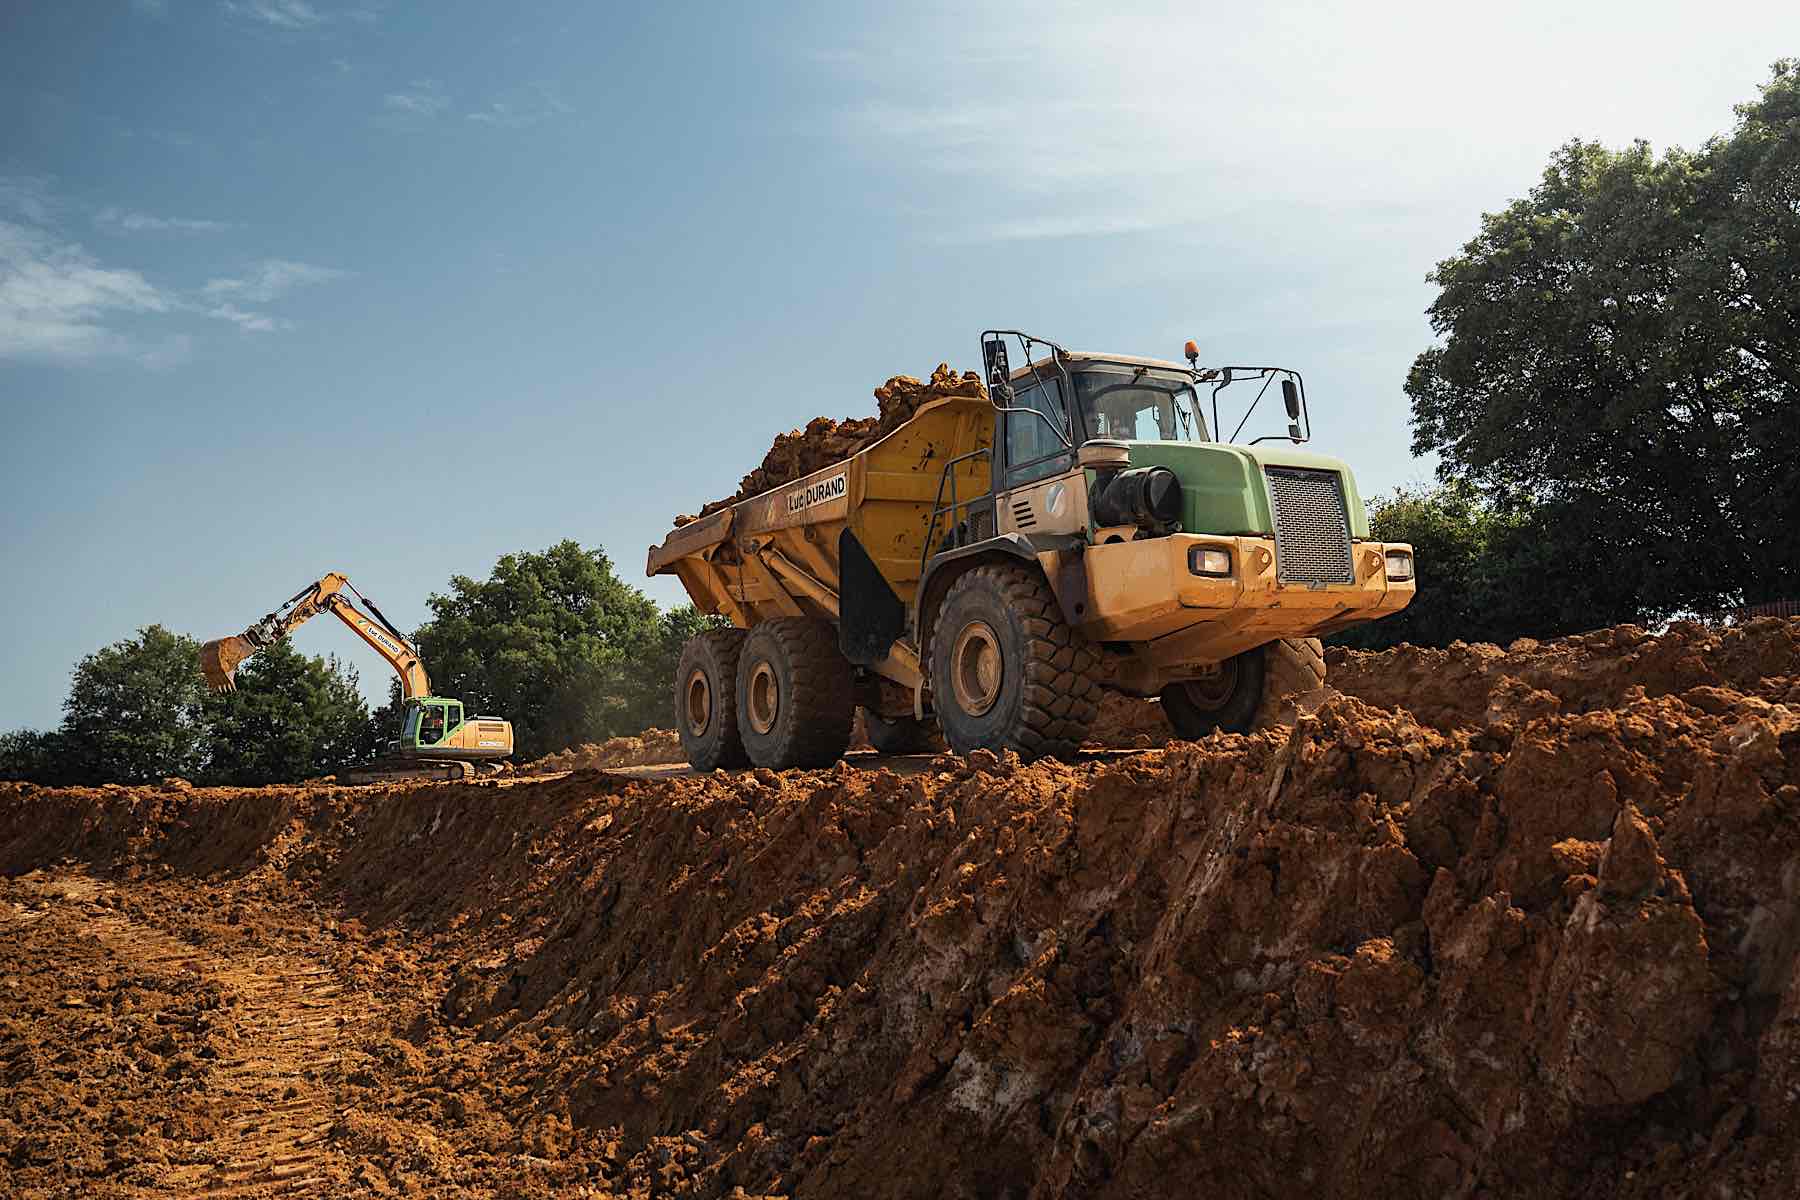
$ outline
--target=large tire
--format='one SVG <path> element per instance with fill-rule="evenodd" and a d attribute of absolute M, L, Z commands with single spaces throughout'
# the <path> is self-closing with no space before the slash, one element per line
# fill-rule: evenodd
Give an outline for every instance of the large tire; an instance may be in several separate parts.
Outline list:
<path fill-rule="evenodd" d="M 863 712 L 865 729 L 870 745 L 881 755 L 909 755 L 929 752 L 937 748 L 934 744 L 937 740 L 928 724 L 908 716 L 885 718 L 865 708 Z"/>
<path fill-rule="evenodd" d="M 855 710 L 853 669 L 838 649 L 835 628 L 827 621 L 804 618 L 778 618 L 756 626 L 746 639 L 737 664 L 736 703 L 739 736 L 752 763 L 772 769 L 824 766 L 841 757 L 849 742 Z"/>
<path fill-rule="evenodd" d="M 1290 697 L 1322 687 L 1325 667 L 1319 639 L 1282 639 L 1247 651 L 1222 664 L 1220 676 L 1216 680 L 1172 683 L 1161 692 L 1162 711 L 1175 733 L 1184 739 L 1197 739 L 1218 731 L 1243 733 L 1273 723 Z"/>
<path fill-rule="evenodd" d="M 1078 750 L 1099 710 L 1098 653 L 1065 622 L 1042 573 L 1022 566 L 994 565 L 974 568 L 953 582 L 934 623 L 930 654 L 933 704 L 948 744 L 960 754 L 984 747 L 997 753 L 1008 748 L 1026 759 L 1050 755 L 1070 757 Z"/>
<path fill-rule="evenodd" d="M 1327 677 L 1322 642 L 1316 638 L 1289 638 L 1265 646 L 1265 677 L 1262 702 L 1256 715 L 1254 728 L 1263 728 L 1278 722 L 1288 704 L 1296 697 L 1322 688 Z"/>
<path fill-rule="evenodd" d="M 706 772 L 719 767 L 742 767 L 749 763 L 738 729 L 736 698 L 737 666 L 747 632 L 734 628 L 708 631 L 686 641 L 679 659 L 674 682 L 674 705 L 678 735 L 691 768 Z"/>

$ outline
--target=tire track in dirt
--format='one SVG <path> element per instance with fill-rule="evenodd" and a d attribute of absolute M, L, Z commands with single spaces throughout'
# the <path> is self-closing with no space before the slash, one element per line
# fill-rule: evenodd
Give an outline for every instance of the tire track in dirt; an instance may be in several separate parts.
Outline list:
<path fill-rule="evenodd" d="M 345 1180 L 347 1171 L 340 1155 L 327 1144 L 338 1111 L 325 1079 L 325 1069 L 343 1058 L 346 1028 L 355 1018 L 354 1004 L 331 967 L 292 954 L 266 953 L 240 959 L 222 956 L 111 909 L 84 903 L 86 930 L 125 967 L 195 977 L 196 986 L 211 981 L 233 997 L 233 1022 L 221 1034 L 218 1060 L 202 1087 L 223 1131 L 206 1144 L 205 1162 L 172 1164 L 153 1187 L 133 1189 L 138 1195 L 202 1196 L 218 1199 L 317 1194 Z M 92 902 L 101 890 L 93 879 L 82 876 L 48 880 L 42 893 L 64 901 Z"/>

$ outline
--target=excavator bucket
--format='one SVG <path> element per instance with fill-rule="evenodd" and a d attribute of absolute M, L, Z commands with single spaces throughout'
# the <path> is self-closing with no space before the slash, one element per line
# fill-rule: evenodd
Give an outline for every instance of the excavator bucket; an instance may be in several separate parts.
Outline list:
<path fill-rule="evenodd" d="M 202 673 L 211 689 L 218 692 L 235 690 L 235 671 L 240 664 L 255 653 L 256 647 L 241 635 L 206 642 L 200 648 L 200 662 Z"/>

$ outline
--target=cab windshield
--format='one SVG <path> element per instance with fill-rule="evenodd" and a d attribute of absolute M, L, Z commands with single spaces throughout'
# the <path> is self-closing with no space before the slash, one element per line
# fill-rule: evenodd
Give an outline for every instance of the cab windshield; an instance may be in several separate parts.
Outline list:
<path fill-rule="evenodd" d="M 1141 368 L 1121 366 L 1079 369 L 1073 376 L 1080 409 L 1086 416 L 1090 437 L 1134 441 L 1208 441 L 1209 435 L 1193 389 L 1187 380 Z"/>

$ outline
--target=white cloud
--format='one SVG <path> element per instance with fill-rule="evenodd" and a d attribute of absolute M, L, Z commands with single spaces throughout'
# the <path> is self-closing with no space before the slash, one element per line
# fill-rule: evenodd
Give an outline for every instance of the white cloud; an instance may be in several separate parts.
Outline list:
<path fill-rule="evenodd" d="M 0 176 L 0 214 L 10 214 L 39 226 L 50 222 L 53 205 L 49 181 L 43 177 L 25 176 Z"/>
<path fill-rule="evenodd" d="M 170 312 L 179 305 L 135 270 L 105 267 L 81 247 L 44 231 L 0 220 L 0 359 L 72 363 L 142 352 L 136 343 L 102 322 L 119 314 Z"/>
<path fill-rule="evenodd" d="M 231 223 L 214 220 L 157 216 L 108 206 L 95 214 L 94 223 L 103 230 L 114 233 L 165 232 L 195 233 L 224 231 L 234 227 Z"/>
<path fill-rule="evenodd" d="M 1382 9 L 1379 20 L 1361 6 L 1069 5 L 1041 12 L 1004 0 L 942 17 L 885 18 L 859 39 L 791 50 L 835 93 L 835 137 L 857 159 L 919 177 L 925 193 L 966 184 L 1024 228 L 1199 225 L 1235 214 L 1245 196 L 1256 199 L 1252 217 L 1283 212 L 1283 228 L 1310 234 L 1319 210 L 1360 212 L 1398 198 L 1445 215 L 1452 230 L 1466 229 L 1478 210 L 1530 186 L 1549 151 L 1571 136 L 1693 144 L 1730 122 L 1730 103 L 1749 94 L 1772 52 L 1736 44 L 1681 5 L 1525 0 L 1507 21 L 1480 24 L 1457 7 L 1412 0 Z M 1537 61 L 1545 38 L 1604 57 L 1606 70 L 1519 74 L 1518 63 Z M 919 216 L 927 227 L 967 222 L 967 201 L 950 194 Z M 1433 230 L 1423 261 L 1454 246 Z M 1792 7 L 1761 0 L 1765 20 Z"/>
<path fill-rule="evenodd" d="M 313 28 L 326 22 L 327 18 L 305 0 L 222 0 L 221 7 L 227 14 L 260 22 L 275 28 L 287 30 L 301 30 Z"/>
<path fill-rule="evenodd" d="M 193 352 L 193 337 L 152 322 L 200 318 L 226 322 L 247 333 L 269 333 L 293 328 L 292 321 L 248 307 L 267 304 L 293 290 L 348 277 L 342 270 L 282 259 L 264 259 L 237 276 L 210 279 L 197 293 L 160 287 L 136 270 L 107 264 L 58 230 L 56 212 L 69 206 L 57 203 L 45 179 L 0 176 L 0 359 L 70 365 L 114 360 L 159 369 L 187 360 Z M 208 231 L 231 227 L 222 222 L 152 216 L 114 207 L 100 210 L 92 219 L 103 228 L 119 231 Z"/>
<path fill-rule="evenodd" d="M 226 303 L 205 310 L 207 315 L 219 319 L 230 321 L 246 332 L 269 332 L 292 327 L 291 322 L 259 313 L 243 310 L 232 304 Z"/>
<path fill-rule="evenodd" d="M 1107 237 L 1145 233 L 1167 229 L 1172 223 L 1127 216 L 1077 213 L 1068 215 L 1004 220 L 963 230 L 944 233 L 932 239 L 939 244 L 954 245 L 995 242 L 1040 241 L 1086 237 Z"/>
<path fill-rule="evenodd" d="M 485 107 L 468 113 L 467 120 L 502 128 L 521 128 L 570 113 L 574 110 L 544 85 L 537 84 L 514 92 L 502 99 L 491 102 Z"/>
<path fill-rule="evenodd" d="M 450 106 L 450 101 L 434 80 L 414 80 L 406 90 L 387 94 L 382 100 L 390 117 L 432 119 Z"/>
<path fill-rule="evenodd" d="M 341 270 L 287 260 L 267 259 L 256 265 L 241 278 L 216 278 L 208 281 L 202 290 L 205 296 L 215 298 L 229 297 L 257 303 L 266 303 L 295 288 L 320 284 L 348 277 L 349 273 Z"/>

